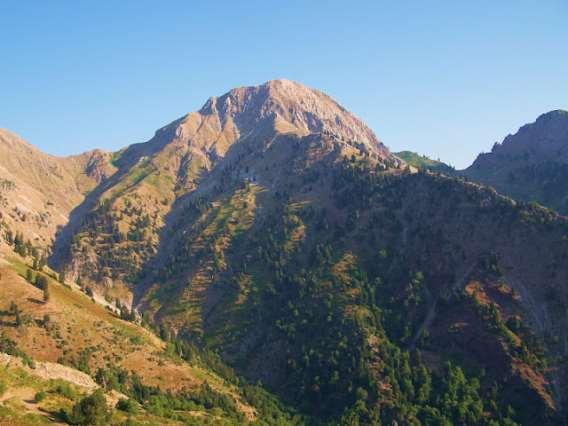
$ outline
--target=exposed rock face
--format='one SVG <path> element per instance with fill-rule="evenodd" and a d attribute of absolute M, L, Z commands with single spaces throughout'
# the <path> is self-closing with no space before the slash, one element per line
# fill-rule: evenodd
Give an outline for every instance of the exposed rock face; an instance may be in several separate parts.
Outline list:
<path fill-rule="evenodd" d="M 566 184 L 568 176 L 568 111 L 556 110 L 540 116 L 535 122 L 521 127 L 516 134 L 507 136 L 501 144 L 496 144 L 490 153 L 480 154 L 473 164 L 467 169 L 463 173 L 470 178 L 495 187 L 500 192 L 525 201 L 535 201 L 564 213 L 568 213 L 568 188 Z"/>
<path fill-rule="evenodd" d="M 91 376 L 74 368 L 57 363 L 41 361 L 34 361 L 33 369 L 22 361 L 21 358 L 0 352 L 0 366 L 5 369 L 14 368 L 23 369 L 28 375 L 36 377 L 43 380 L 57 380 L 64 381 L 81 388 L 90 393 L 100 387 Z"/>
<path fill-rule="evenodd" d="M 478 168 L 491 165 L 497 166 L 499 161 L 505 160 L 530 163 L 529 162 L 552 160 L 564 162 L 568 162 L 568 111 L 556 110 L 539 116 L 535 122 L 521 127 L 518 132 L 513 135 L 508 135 L 501 144 L 496 144 L 490 153 L 480 155 L 471 167 Z"/>
<path fill-rule="evenodd" d="M 363 144 L 371 152 L 377 153 L 382 159 L 394 158 L 387 149 L 364 123 L 328 96 L 316 90 L 288 80 L 273 80 L 259 86 L 243 87 L 234 89 L 219 97 L 211 97 L 199 111 L 190 113 L 158 130 L 153 139 L 144 144 L 135 145 L 127 149 L 125 157 L 134 156 L 137 160 L 143 156 L 151 156 L 160 155 L 160 151 L 164 150 L 177 157 L 174 168 L 178 168 L 189 156 L 209 170 L 216 160 L 225 156 L 228 149 L 236 142 L 249 142 L 259 138 L 266 138 L 277 133 L 292 133 L 304 136 L 311 133 L 329 133 L 341 139 Z"/>
<path fill-rule="evenodd" d="M 236 127 L 241 136 L 256 129 L 267 121 L 282 125 L 282 122 L 294 127 L 305 134 L 329 131 L 344 139 L 362 142 L 372 149 L 381 153 L 384 158 L 389 157 L 389 151 L 366 125 L 328 96 L 316 90 L 288 80 L 273 80 L 259 86 L 237 88 L 220 97 L 210 98 L 199 112 L 201 116 L 215 115 L 222 127 Z"/>

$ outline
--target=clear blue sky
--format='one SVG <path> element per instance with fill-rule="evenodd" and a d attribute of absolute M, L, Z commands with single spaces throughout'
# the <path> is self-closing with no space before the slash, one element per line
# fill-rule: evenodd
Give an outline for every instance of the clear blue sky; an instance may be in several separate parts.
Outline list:
<path fill-rule="evenodd" d="M 21 1 L 3 0 L 0 4 L 0 127 L 12 130 L 45 151 L 59 155 L 79 152 L 96 147 L 112 150 L 151 138 L 155 129 L 202 105 L 209 96 L 221 94 L 233 87 L 260 83 L 273 78 L 291 78 L 325 91 L 365 121 L 392 150 L 411 149 L 463 167 L 471 163 L 478 152 L 491 149 L 492 144 L 549 109 L 568 108 L 568 0 L 383 1 L 163 1 Z"/>

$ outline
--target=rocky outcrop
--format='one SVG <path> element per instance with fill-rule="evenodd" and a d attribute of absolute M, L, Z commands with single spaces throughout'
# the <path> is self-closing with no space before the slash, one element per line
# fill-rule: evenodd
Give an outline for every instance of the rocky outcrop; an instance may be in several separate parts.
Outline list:
<path fill-rule="evenodd" d="M 490 153 L 480 154 L 473 164 L 462 172 L 465 176 L 488 185 L 494 186 L 499 192 L 524 201 L 534 201 L 559 211 L 564 214 L 568 213 L 568 188 L 565 184 L 568 174 L 568 111 L 556 110 L 542 115 L 533 123 L 522 126 L 516 134 L 507 136 L 502 143 L 496 143 Z"/>
<path fill-rule="evenodd" d="M 33 368 L 25 365 L 20 358 L 10 355 L 4 353 L 0 353 L 0 366 L 5 367 L 14 367 L 23 368 L 29 374 L 44 380 L 62 380 L 90 391 L 96 390 L 99 386 L 92 377 L 87 374 L 73 368 L 56 363 L 35 361 Z"/>

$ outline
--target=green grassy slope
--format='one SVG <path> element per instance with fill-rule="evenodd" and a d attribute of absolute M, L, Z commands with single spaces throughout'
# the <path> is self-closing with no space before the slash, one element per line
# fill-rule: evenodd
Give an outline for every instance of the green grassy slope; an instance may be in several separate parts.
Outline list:
<path fill-rule="evenodd" d="M 420 170 L 430 170 L 442 173 L 449 174 L 454 174 L 456 169 L 438 160 L 433 160 L 423 155 L 420 155 L 414 152 L 410 151 L 402 151 L 400 152 L 394 153 L 395 155 L 403 160 L 408 164 Z"/>

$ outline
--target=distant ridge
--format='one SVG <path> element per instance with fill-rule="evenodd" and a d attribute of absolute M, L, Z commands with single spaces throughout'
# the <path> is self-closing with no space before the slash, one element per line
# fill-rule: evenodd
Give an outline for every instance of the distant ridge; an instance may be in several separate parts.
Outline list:
<path fill-rule="evenodd" d="M 568 155 L 568 111 L 560 110 L 556 110 L 540 115 L 535 122 L 523 126 L 513 135 L 507 136 L 501 144 L 495 144 L 490 153 L 480 154 L 473 164 L 464 171 L 465 175 L 474 180 L 493 186 L 499 191 L 515 198 L 529 202 L 534 201 L 557 210 L 565 214 L 568 213 Z"/>

